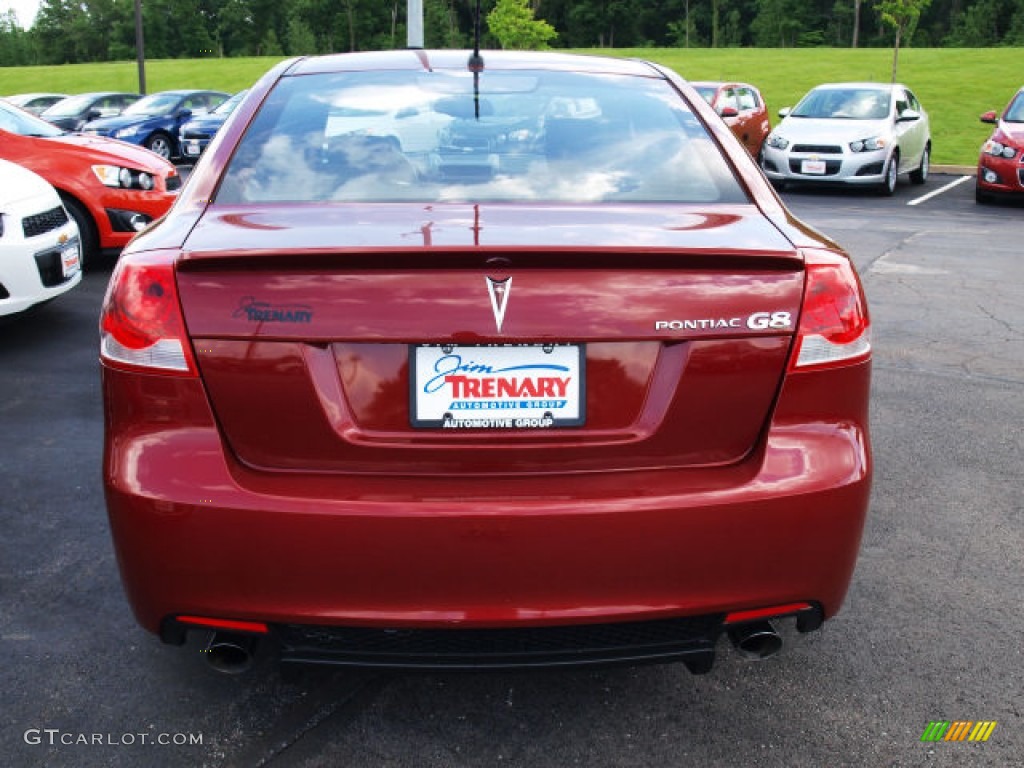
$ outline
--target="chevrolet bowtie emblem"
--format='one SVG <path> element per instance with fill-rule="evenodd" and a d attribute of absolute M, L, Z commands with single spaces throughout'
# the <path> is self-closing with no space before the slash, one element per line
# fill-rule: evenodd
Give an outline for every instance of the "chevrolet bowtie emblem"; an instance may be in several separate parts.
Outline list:
<path fill-rule="evenodd" d="M 501 280 L 495 280 L 489 277 L 485 277 L 498 332 L 501 332 L 509 295 L 511 288 L 512 277 L 511 276 Z"/>

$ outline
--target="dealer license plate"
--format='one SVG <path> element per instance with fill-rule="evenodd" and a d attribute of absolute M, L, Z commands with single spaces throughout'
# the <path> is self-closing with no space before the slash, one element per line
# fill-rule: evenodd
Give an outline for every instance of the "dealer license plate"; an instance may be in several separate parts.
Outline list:
<path fill-rule="evenodd" d="M 456 429 L 535 429 L 582 426 L 585 420 L 585 346 L 576 344 L 553 345 L 483 345 L 479 346 L 435 345 L 415 345 L 410 348 L 410 420 L 413 427 Z"/>
<path fill-rule="evenodd" d="M 801 170 L 803 174 L 812 175 L 824 175 L 826 172 L 826 162 L 822 160 L 816 160 L 812 159 L 802 161 Z"/>
<path fill-rule="evenodd" d="M 61 248 L 61 253 L 62 273 L 65 278 L 69 277 L 80 271 L 81 267 L 80 251 L 78 243 L 72 243 Z"/>
<path fill-rule="evenodd" d="M 184 147 L 184 151 L 185 155 L 190 156 L 200 156 L 200 147 L 197 141 L 190 141 L 185 143 Z"/>

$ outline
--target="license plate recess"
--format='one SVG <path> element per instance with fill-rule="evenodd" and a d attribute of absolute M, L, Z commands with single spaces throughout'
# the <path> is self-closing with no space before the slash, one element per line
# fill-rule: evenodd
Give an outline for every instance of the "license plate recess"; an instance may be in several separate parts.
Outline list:
<path fill-rule="evenodd" d="M 409 349 L 410 381 L 410 424 L 416 428 L 469 429 L 532 429 L 578 427 L 585 423 L 585 347 L 581 344 L 498 344 L 494 345 L 411 345 Z"/>

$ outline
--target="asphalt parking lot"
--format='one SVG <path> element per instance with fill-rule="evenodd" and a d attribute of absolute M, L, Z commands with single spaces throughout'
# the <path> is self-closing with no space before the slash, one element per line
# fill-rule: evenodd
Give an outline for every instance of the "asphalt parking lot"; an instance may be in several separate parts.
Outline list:
<path fill-rule="evenodd" d="M 854 580 L 843 611 L 820 632 L 802 637 L 785 624 L 783 653 L 760 663 L 745 662 L 722 641 L 714 671 L 695 678 L 680 665 L 559 672 L 394 675 L 322 672 L 285 680 L 267 658 L 246 676 L 224 677 L 208 669 L 196 639 L 183 649 L 166 647 L 137 627 L 123 597 L 108 533 L 100 480 L 102 417 L 98 379 L 96 318 L 111 265 L 89 272 L 80 288 L 51 304 L 0 325 L 0 419 L 7 448 L 0 455 L 0 667 L 0 763 L 12 766 L 686 766 L 1020 766 L 1024 749 L 1024 610 L 1024 500 L 1024 205 L 975 206 L 971 181 L 910 205 L 957 179 L 935 174 L 925 189 L 902 182 L 894 199 L 855 192 L 790 189 L 783 195 L 795 214 L 848 247 L 861 271 L 872 311 L 875 357 L 872 423 L 876 470 L 871 511 Z M 930 721 L 997 721 L 988 742 L 923 742 Z"/>

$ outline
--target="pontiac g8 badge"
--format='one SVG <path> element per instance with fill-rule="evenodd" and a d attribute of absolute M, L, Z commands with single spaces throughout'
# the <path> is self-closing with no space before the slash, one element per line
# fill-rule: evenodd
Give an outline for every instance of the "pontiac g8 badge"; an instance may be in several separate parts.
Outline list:
<path fill-rule="evenodd" d="M 500 333 L 501 331 L 511 287 L 512 277 L 510 276 L 502 280 L 495 280 L 490 277 L 485 277 L 498 332 Z"/>

